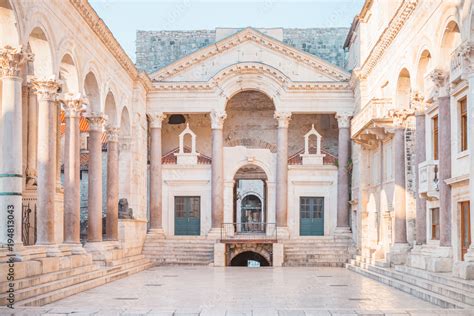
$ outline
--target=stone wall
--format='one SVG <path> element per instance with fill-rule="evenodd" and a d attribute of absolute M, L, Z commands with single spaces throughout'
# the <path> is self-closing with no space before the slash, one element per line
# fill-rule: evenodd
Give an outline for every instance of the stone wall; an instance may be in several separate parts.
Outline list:
<path fill-rule="evenodd" d="M 136 61 L 137 67 L 150 73 L 158 70 L 187 55 L 216 42 L 216 30 L 167 31 L 142 31 L 138 30 L 136 34 Z M 341 67 L 345 67 L 346 55 L 343 46 L 346 36 L 348 32 L 348 28 L 314 28 L 302 29 L 293 28 L 289 29 L 283 29 L 283 42 L 298 49 L 322 58 Z"/>

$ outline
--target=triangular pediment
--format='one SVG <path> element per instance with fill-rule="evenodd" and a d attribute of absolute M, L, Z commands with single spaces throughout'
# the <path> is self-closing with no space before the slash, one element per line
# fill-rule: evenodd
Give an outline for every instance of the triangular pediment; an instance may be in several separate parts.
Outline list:
<path fill-rule="evenodd" d="M 292 82 L 338 82 L 350 80 L 350 74 L 343 69 L 318 57 L 299 50 L 264 34 L 252 28 L 246 28 L 232 35 L 182 58 L 150 75 L 153 81 L 158 82 L 209 82 L 230 68 L 240 64 L 262 65 L 268 71 L 272 71 Z"/>

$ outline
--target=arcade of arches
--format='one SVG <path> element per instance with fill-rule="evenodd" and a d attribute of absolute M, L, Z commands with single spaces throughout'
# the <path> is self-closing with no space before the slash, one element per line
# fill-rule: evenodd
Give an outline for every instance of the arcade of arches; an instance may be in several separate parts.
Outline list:
<path fill-rule="evenodd" d="M 455 278 L 474 280 L 474 217 L 469 205 L 474 196 L 474 156 L 468 153 L 474 146 L 474 92 L 473 6 L 470 1 L 395 1 L 383 8 L 384 1 L 366 1 L 346 38 L 347 64 L 345 69 L 288 45 L 278 30 L 248 28 L 229 31 L 229 35 L 150 74 L 139 71 L 88 2 L 79 0 L 59 1 L 20 1 L 0 0 L 0 244 L 0 267 L 6 271 L 9 258 L 15 258 L 20 304 L 42 305 L 80 290 L 73 285 L 84 281 L 84 290 L 160 264 L 228 265 L 245 266 L 249 260 L 272 266 L 320 266 L 343 267 L 355 256 L 349 268 L 366 274 L 369 265 L 434 273 L 449 272 Z M 50 294 L 48 281 L 58 285 Z M 405 25 L 417 25 L 416 33 Z M 27 289 L 40 285 L 37 292 Z M 3 304 L 8 296 L 0 294 Z"/>

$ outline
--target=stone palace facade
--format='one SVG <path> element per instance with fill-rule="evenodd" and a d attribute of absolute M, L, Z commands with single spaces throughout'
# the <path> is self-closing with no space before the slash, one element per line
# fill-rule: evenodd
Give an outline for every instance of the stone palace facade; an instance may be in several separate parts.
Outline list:
<path fill-rule="evenodd" d="M 221 266 L 247 265 L 249 259 L 263 266 L 342 266 L 390 284 L 404 281 L 402 274 L 442 281 L 436 273 L 449 272 L 449 286 L 474 289 L 474 249 L 471 243 L 474 227 L 470 203 L 474 196 L 470 178 L 474 173 L 474 162 L 468 151 L 474 147 L 474 95 L 474 47 L 471 39 L 473 6 L 469 0 L 421 0 L 399 1 L 367 0 L 349 30 L 343 47 L 347 53 L 324 53 L 339 62 L 346 55 L 346 68 L 334 65 L 280 29 L 215 29 L 209 42 L 172 61 L 156 69 L 143 57 L 150 47 L 138 52 L 150 73 L 139 71 L 88 2 L 81 0 L 4 1 L 0 1 L 0 211 L 0 268 L 4 276 L 13 268 L 16 282 L 13 301 L 21 305 L 42 305 L 157 265 L 193 264 Z M 474 304 L 474 297 L 450 298 L 448 294 L 426 294 L 417 287 L 424 298 L 442 306 L 463 307 Z M 9 281 L 1 279 L 2 305 L 12 304 Z M 152 49 L 172 45 L 161 43 Z M 411 290 L 402 282 L 399 288 Z"/>

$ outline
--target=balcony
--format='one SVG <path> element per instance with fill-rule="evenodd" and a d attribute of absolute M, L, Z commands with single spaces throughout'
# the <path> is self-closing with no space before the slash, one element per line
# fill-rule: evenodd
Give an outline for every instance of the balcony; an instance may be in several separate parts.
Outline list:
<path fill-rule="evenodd" d="M 392 119 L 389 115 L 389 111 L 394 108 L 391 99 L 383 98 L 384 99 L 374 98 L 364 107 L 356 115 L 351 122 L 351 137 L 357 142 L 365 142 L 368 134 L 374 134 L 381 137 L 380 132 L 385 133 L 384 128 L 392 122 Z M 364 133 L 369 132 L 371 133 Z"/>
<path fill-rule="evenodd" d="M 438 172 L 438 160 L 432 161 L 426 161 L 419 164 L 418 184 L 419 192 L 420 196 L 428 200 L 434 200 L 439 199 Z"/>
<path fill-rule="evenodd" d="M 277 228 L 275 223 L 247 222 L 245 223 L 226 223 L 222 224 L 221 231 L 221 242 L 228 243 L 236 243 L 243 242 L 247 243 L 251 242 L 256 243 L 272 243 L 277 242 Z"/>

